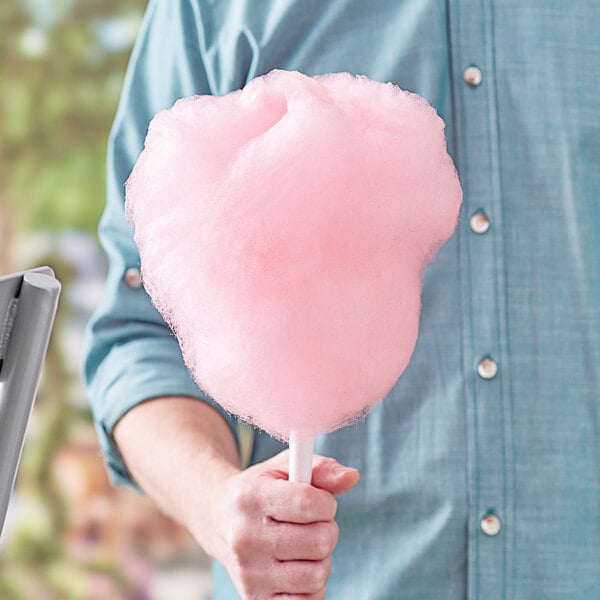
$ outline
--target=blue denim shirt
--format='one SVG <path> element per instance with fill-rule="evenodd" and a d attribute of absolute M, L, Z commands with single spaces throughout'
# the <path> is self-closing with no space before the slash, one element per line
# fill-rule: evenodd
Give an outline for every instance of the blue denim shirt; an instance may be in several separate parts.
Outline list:
<path fill-rule="evenodd" d="M 89 329 L 85 371 L 91 404 L 108 465 L 116 482 L 130 482 L 128 473 L 111 439 L 111 428 L 126 411 L 146 398 L 183 393 L 210 402 L 187 375 L 175 340 L 140 287 L 127 285 L 126 271 L 139 266 L 139 257 L 123 213 L 123 184 L 141 150 L 149 119 L 180 97 L 196 94 L 223 94 L 276 67 L 318 74 L 342 70 L 395 84 L 425 96 L 447 122 L 448 143 L 464 188 L 464 202 L 457 232 L 426 271 L 419 339 L 409 366 L 391 393 L 362 423 L 317 439 L 316 450 L 361 470 L 361 484 L 339 499 L 340 540 L 334 556 L 328 599 L 591 600 L 600 596 L 600 3 L 593 1 L 357 0 L 276 0 L 151 0 L 134 50 L 109 144 L 107 205 L 99 233 L 111 263 L 106 293 Z M 280 450 L 280 445 L 264 434 L 256 434 L 252 460 L 257 462 Z M 237 597 L 224 571 L 216 565 L 214 598 L 227 600 Z"/>

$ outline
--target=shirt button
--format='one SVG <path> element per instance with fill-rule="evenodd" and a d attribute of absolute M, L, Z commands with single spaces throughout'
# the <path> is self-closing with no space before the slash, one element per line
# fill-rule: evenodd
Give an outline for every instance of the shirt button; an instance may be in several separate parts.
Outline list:
<path fill-rule="evenodd" d="M 464 70 L 463 75 L 464 80 L 468 85 L 472 87 L 476 87 L 480 85 L 483 79 L 483 75 L 481 70 L 478 66 L 471 65 Z"/>
<path fill-rule="evenodd" d="M 500 531 L 502 527 L 501 521 L 497 515 L 493 514 L 486 514 L 482 519 L 480 523 L 481 530 L 484 534 L 489 536 L 493 536 L 497 535 Z"/>
<path fill-rule="evenodd" d="M 140 288 L 142 284 L 142 280 L 140 270 L 133 267 L 126 270 L 124 277 L 124 280 L 127 286 L 134 289 Z"/>
<path fill-rule="evenodd" d="M 488 380 L 494 378 L 498 372 L 498 368 L 497 364 L 493 359 L 489 357 L 485 357 L 479 361 L 477 367 L 477 371 L 481 378 Z"/>
<path fill-rule="evenodd" d="M 470 227 L 473 232 L 480 234 L 487 232 L 490 226 L 490 221 L 487 215 L 482 211 L 478 211 L 473 214 L 470 219 Z"/>

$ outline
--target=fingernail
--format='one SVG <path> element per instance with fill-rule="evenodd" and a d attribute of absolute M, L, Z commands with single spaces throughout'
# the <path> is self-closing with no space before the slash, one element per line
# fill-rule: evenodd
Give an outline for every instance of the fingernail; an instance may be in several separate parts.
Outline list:
<path fill-rule="evenodd" d="M 357 469 L 355 468 L 343 466 L 339 469 L 340 473 L 340 474 L 344 474 L 353 472 L 357 472 Z"/>

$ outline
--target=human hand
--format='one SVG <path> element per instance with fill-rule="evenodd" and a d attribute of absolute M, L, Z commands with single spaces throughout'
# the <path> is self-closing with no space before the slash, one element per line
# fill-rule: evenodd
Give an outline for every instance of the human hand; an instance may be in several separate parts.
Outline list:
<path fill-rule="evenodd" d="M 275 598 L 298 598 L 317 600 L 325 599 L 325 587 L 330 574 L 332 553 L 338 540 L 339 530 L 334 520 L 337 504 L 333 494 L 344 493 L 355 485 L 360 477 L 358 471 L 344 466 L 330 458 L 315 456 L 313 464 L 312 485 L 288 481 L 288 450 L 267 461 L 227 476 L 221 489 L 215 492 L 211 505 L 214 511 L 210 520 L 217 530 L 213 547 L 208 549 L 227 569 L 238 591 L 244 600 L 259 600 Z"/>

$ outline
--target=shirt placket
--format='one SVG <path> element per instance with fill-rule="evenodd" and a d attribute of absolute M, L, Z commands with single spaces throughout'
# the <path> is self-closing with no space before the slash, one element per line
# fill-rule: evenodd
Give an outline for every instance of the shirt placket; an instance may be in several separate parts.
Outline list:
<path fill-rule="evenodd" d="M 502 199 L 498 145 L 497 82 L 495 78 L 493 8 L 488 1 L 470 2 L 461 0 L 449 3 L 449 13 L 454 122 L 454 152 L 464 192 L 464 198 L 458 236 L 462 278 L 462 328 L 468 444 L 467 482 L 469 497 L 468 546 L 468 595 L 469 599 L 504 600 L 510 598 L 509 577 L 511 570 L 513 529 L 513 470 L 511 434 L 512 412 L 510 398 L 507 327 L 504 293 L 506 288 L 502 220 Z"/>

